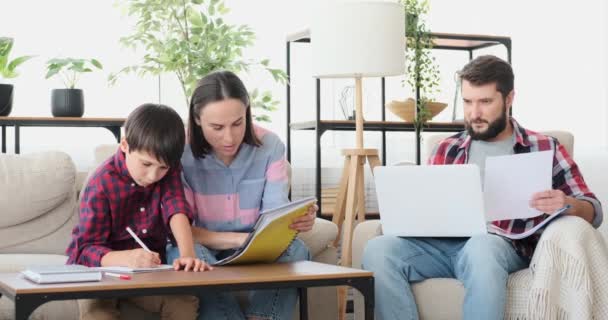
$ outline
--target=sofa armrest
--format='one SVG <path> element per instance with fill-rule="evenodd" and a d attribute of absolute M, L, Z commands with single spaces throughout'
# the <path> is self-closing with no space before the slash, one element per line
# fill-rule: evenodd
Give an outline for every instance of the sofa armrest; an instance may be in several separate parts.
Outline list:
<path fill-rule="evenodd" d="M 352 266 L 355 268 L 361 268 L 361 263 L 362 257 L 365 246 L 369 240 L 382 234 L 381 225 L 379 220 L 369 220 L 361 223 L 356 226 L 353 234 L 352 245 Z"/>
<path fill-rule="evenodd" d="M 338 228 L 333 222 L 320 218 L 316 218 L 315 223 L 311 231 L 299 233 L 298 237 L 308 246 L 311 256 L 314 257 L 324 251 L 334 240 L 337 236 L 338 232 Z"/>

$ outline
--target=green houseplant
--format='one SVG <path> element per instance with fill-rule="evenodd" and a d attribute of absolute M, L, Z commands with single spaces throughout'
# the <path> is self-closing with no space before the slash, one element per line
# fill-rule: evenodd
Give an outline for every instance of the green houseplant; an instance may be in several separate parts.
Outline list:
<path fill-rule="evenodd" d="M 428 0 L 401 0 L 406 14 L 406 23 L 405 27 L 406 33 L 406 80 L 403 82 L 408 84 L 412 91 L 411 96 L 416 97 L 416 90 L 418 87 L 419 93 L 419 98 L 417 101 L 411 97 L 405 101 L 392 101 L 387 106 L 394 113 L 406 121 L 413 121 L 417 129 L 421 130 L 424 123 L 431 119 L 433 115 L 441 111 L 447 105 L 442 103 L 434 102 L 434 97 L 439 91 L 440 73 L 434 57 L 431 52 L 433 45 L 433 38 L 429 29 L 424 20 L 424 15 L 428 13 L 429 7 Z M 414 112 L 417 108 L 418 112 Z"/>
<path fill-rule="evenodd" d="M 52 115 L 56 117 L 81 117 L 84 113 L 84 97 L 82 89 L 76 88 L 77 83 L 83 73 L 93 72 L 95 68 L 101 70 L 103 67 L 99 61 L 95 59 L 69 58 L 55 58 L 47 61 L 47 68 L 46 79 L 54 77 L 60 77 L 66 88 L 52 90 L 51 99 Z"/>
<path fill-rule="evenodd" d="M 232 25 L 225 22 L 224 17 L 229 11 L 222 0 L 121 0 L 120 2 L 129 15 L 137 20 L 136 29 L 131 35 L 121 38 L 121 43 L 126 46 L 144 50 L 143 61 L 139 64 L 125 67 L 117 73 L 110 75 L 110 82 L 114 83 L 120 74 L 133 72 L 139 75 L 158 75 L 162 73 L 173 73 L 179 81 L 186 105 L 196 85 L 197 80 L 214 71 L 223 69 L 232 71 L 236 73 L 249 71 L 251 66 L 260 66 L 269 72 L 275 81 L 284 82 L 288 79 L 282 70 L 271 68 L 268 60 L 247 60 L 243 58 L 243 50 L 253 44 L 255 37 L 254 32 L 246 25 Z M 268 91 L 253 90 L 251 94 L 252 106 L 268 111 L 275 110 L 278 103 Z M 268 121 L 269 117 L 265 115 L 255 115 L 257 120 Z"/>
<path fill-rule="evenodd" d="M 416 116 L 415 122 L 419 127 L 431 118 L 431 114 L 428 105 L 439 91 L 440 74 L 437 63 L 431 52 L 433 45 L 433 39 L 430 30 L 424 21 L 424 17 L 428 12 L 429 8 L 429 4 L 428 0 L 402 0 L 406 11 L 406 37 L 407 35 L 406 66 L 407 82 L 413 91 L 411 94 L 416 95 L 415 88 L 419 88 L 418 112 Z"/>
<path fill-rule="evenodd" d="M 14 42 L 14 38 L 4 37 L 0 37 L 0 80 L 14 78 L 18 76 L 17 67 L 34 56 L 23 56 L 10 60 L 9 56 L 12 50 Z M 0 116 L 8 116 L 12 110 L 12 105 L 14 90 L 13 85 L 0 82 Z"/>

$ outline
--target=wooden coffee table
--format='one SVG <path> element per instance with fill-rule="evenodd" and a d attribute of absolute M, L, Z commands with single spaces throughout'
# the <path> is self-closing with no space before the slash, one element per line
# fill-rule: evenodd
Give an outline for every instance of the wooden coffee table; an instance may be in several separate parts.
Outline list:
<path fill-rule="evenodd" d="M 347 285 L 359 290 L 365 299 L 365 319 L 373 319 L 374 297 L 374 281 L 372 273 L 362 270 L 308 261 L 279 264 L 216 267 L 212 272 L 182 272 L 170 271 L 147 273 L 133 275 L 132 280 L 122 280 L 103 276 L 103 281 L 97 282 L 38 285 L 31 282 L 18 273 L 0 273 L 0 295 L 5 295 L 15 303 L 15 320 L 26 320 L 37 307 L 49 301 L 58 300 L 101 298 L 115 298 L 137 296 L 179 294 L 196 295 L 204 292 L 215 291 L 284 288 L 298 288 L 300 296 L 300 319 L 308 319 L 306 288 L 313 287 Z"/>

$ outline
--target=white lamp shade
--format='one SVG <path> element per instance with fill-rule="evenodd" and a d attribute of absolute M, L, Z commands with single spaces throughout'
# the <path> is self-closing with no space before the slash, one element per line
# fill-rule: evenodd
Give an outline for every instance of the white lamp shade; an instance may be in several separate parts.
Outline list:
<path fill-rule="evenodd" d="M 329 1 L 327 7 L 319 11 L 311 26 L 311 46 L 313 61 L 313 76 L 323 78 L 393 76 L 403 74 L 405 67 L 405 15 L 403 6 L 399 3 L 375 1 L 361 1 L 339 2 Z"/>

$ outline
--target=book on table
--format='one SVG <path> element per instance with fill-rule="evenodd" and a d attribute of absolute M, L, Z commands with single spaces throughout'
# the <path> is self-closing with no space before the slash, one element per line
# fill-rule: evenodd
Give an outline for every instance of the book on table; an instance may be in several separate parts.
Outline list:
<path fill-rule="evenodd" d="M 216 262 L 214 265 L 224 265 L 258 263 L 271 263 L 276 261 L 296 237 L 299 231 L 289 228 L 294 219 L 305 215 L 308 211 L 309 206 L 316 202 L 316 198 L 312 197 L 308 197 L 303 199 L 288 203 L 279 207 L 261 212 L 251 232 L 243 245 L 230 255 Z"/>
<path fill-rule="evenodd" d="M 100 281 L 102 278 L 102 272 L 82 265 L 41 265 L 37 266 L 30 266 L 20 273 L 27 279 L 38 284 L 66 283 L 71 282 L 83 282 Z"/>

